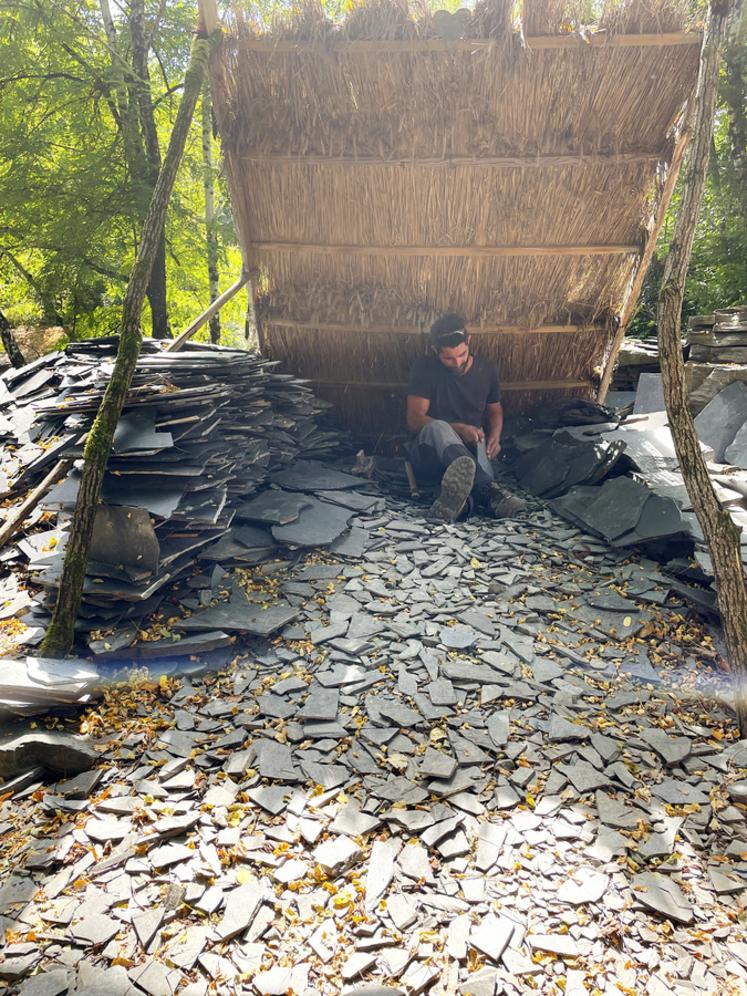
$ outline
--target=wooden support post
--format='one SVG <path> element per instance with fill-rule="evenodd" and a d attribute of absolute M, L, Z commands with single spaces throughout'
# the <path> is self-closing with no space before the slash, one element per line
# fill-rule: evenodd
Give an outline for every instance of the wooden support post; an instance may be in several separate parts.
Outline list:
<path fill-rule="evenodd" d="M 43 479 L 26 497 L 18 506 L 11 510 L 9 515 L 0 527 L 0 550 L 4 547 L 19 526 L 36 506 L 52 485 L 56 483 L 66 474 L 71 465 L 70 461 L 62 460 L 57 463 Z"/>
<path fill-rule="evenodd" d="M 178 350 L 229 301 L 233 298 L 238 291 L 249 281 L 251 275 L 249 271 L 244 270 L 237 281 L 226 290 L 181 333 L 167 345 L 166 351 L 170 352 Z"/>
<path fill-rule="evenodd" d="M 650 225 L 649 234 L 641 258 L 633 276 L 620 313 L 619 324 L 606 361 L 598 392 L 598 402 L 604 403 L 612 378 L 617 358 L 629 324 L 634 312 L 650 262 L 655 252 L 657 243 L 681 168 L 690 134 L 690 114 L 688 110 L 685 114 L 681 131 L 676 141 L 672 157 L 660 199 Z"/>
<path fill-rule="evenodd" d="M 687 389 L 680 337 L 682 303 L 692 246 L 702 200 L 713 133 L 719 77 L 720 51 L 729 10 L 728 2 L 717 0 L 711 4 L 701 56 L 698 84 L 694 98 L 693 136 L 673 235 L 665 262 L 657 311 L 658 340 L 666 411 L 677 457 L 689 498 L 708 547 L 729 660 L 733 673 L 734 704 L 741 736 L 747 737 L 747 592 L 740 545 L 741 528 L 721 505 L 714 490 L 687 403 Z"/>

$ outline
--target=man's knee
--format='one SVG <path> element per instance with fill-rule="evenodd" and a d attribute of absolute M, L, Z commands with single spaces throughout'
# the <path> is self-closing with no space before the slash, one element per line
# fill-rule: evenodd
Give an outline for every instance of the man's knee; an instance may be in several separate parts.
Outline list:
<path fill-rule="evenodd" d="M 447 446 L 455 443 L 460 444 L 462 441 L 454 429 L 448 422 L 441 420 L 432 420 L 423 427 L 418 437 L 418 442 L 427 445 L 435 446 L 437 449 L 439 446 Z"/>

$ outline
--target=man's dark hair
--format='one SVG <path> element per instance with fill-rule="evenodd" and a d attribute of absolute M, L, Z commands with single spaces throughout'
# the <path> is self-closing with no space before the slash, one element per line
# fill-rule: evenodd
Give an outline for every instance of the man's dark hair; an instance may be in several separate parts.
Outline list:
<path fill-rule="evenodd" d="M 465 342 L 468 334 L 463 316 L 453 313 L 448 313 L 439 318 L 430 328 L 430 343 L 438 351 L 444 348 L 450 348 Z"/>

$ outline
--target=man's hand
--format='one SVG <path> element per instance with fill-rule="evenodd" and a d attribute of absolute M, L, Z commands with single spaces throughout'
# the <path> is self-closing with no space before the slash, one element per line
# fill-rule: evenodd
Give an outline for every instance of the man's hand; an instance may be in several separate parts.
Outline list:
<path fill-rule="evenodd" d="M 479 442 L 483 442 L 485 438 L 483 430 L 475 426 L 462 423 L 452 423 L 452 426 L 462 440 L 466 444 L 476 444 Z"/>
<path fill-rule="evenodd" d="M 486 443 L 486 449 L 487 455 L 490 460 L 493 460 L 497 458 L 501 451 L 500 435 L 492 434 L 488 436 Z"/>

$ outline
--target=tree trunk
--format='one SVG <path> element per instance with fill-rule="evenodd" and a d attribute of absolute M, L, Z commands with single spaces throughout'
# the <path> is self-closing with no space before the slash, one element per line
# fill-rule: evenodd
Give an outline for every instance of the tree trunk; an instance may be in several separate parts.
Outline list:
<path fill-rule="evenodd" d="M 709 477 L 689 410 L 680 337 L 681 312 L 688 266 L 704 186 L 713 131 L 719 73 L 719 58 L 729 7 L 722 2 L 711 5 L 701 55 L 699 77 L 696 91 L 693 131 L 675 229 L 665 264 L 658 306 L 658 333 L 665 402 L 676 452 L 688 493 L 711 555 L 717 595 L 730 662 L 734 673 L 735 705 L 741 736 L 747 736 L 747 595 L 740 551 L 740 530 L 719 503 Z"/>
<path fill-rule="evenodd" d="M 118 112 L 118 118 L 122 135 L 125 162 L 130 174 L 136 208 L 139 217 L 144 217 L 148 202 L 145 189 L 145 156 L 138 127 L 136 108 L 131 92 L 132 88 L 131 74 L 124 58 L 118 51 L 116 31 L 111 14 L 108 0 L 98 0 L 108 45 L 112 70 L 114 97 Z"/>
<path fill-rule="evenodd" d="M 203 90 L 202 103 L 202 135 L 203 175 L 205 206 L 206 250 L 209 290 L 209 299 L 211 303 L 219 296 L 218 242 L 215 221 L 214 172 L 212 145 L 213 130 L 212 125 L 212 109 L 209 76 L 207 76 Z M 217 345 L 220 340 L 220 319 L 217 313 L 210 319 L 209 327 L 211 341 Z"/>
<path fill-rule="evenodd" d="M 4 348 L 10 364 L 15 368 L 19 368 L 26 365 L 26 361 L 13 335 L 10 324 L 4 313 L 0 310 L 0 339 Z"/>
<path fill-rule="evenodd" d="M 53 296 L 49 292 L 12 252 L 5 248 L 0 247 L 0 254 L 4 254 L 8 260 L 33 290 L 42 309 L 42 323 L 49 326 L 62 326 L 64 322 Z"/>
<path fill-rule="evenodd" d="M 141 318 L 146 289 L 172 190 L 207 67 L 211 43 L 220 37 L 217 32 L 209 38 L 194 38 L 183 94 L 165 158 L 143 227 L 141 241 L 125 295 L 118 350 L 113 372 L 85 445 L 83 470 L 55 608 L 40 651 L 43 656 L 60 656 L 69 652 L 73 644 L 75 624 L 81 601 L 93 526 L 113 437 L 132 381 L 142 341 Z"/>
<path fill-rule="evenodd" d="M 155 188 L 161 165 L 161 157 L 152 101 L 148 59 L 149 45 L 145 28 L 145 0 L 131 0 L 129 23 L 132 45 L 132 61 L 133 65 L 132 92 L 137 108 L 141 134 L 144 140 L 146 167 L 150 197 Z M 167 290 L 166 269 L 165 223 L 160 236 L 148 284 L 147 295 L 151 311 L 151 328 L 153 338 L 170 338 L 171 334 L 168 319 L 166 294 Z"/>
<path fill-rule="evenodd" d="M 732 160 L 736 176 L 739 199 L 743 219 L 747 224 L 747 19 L 743 19 L 741 24 L 737 24 L 733 36 L 729 40 L 725 48 L 725 71 L 723 83 L 723 97 L 729 109 L 729 132 Z"/>

